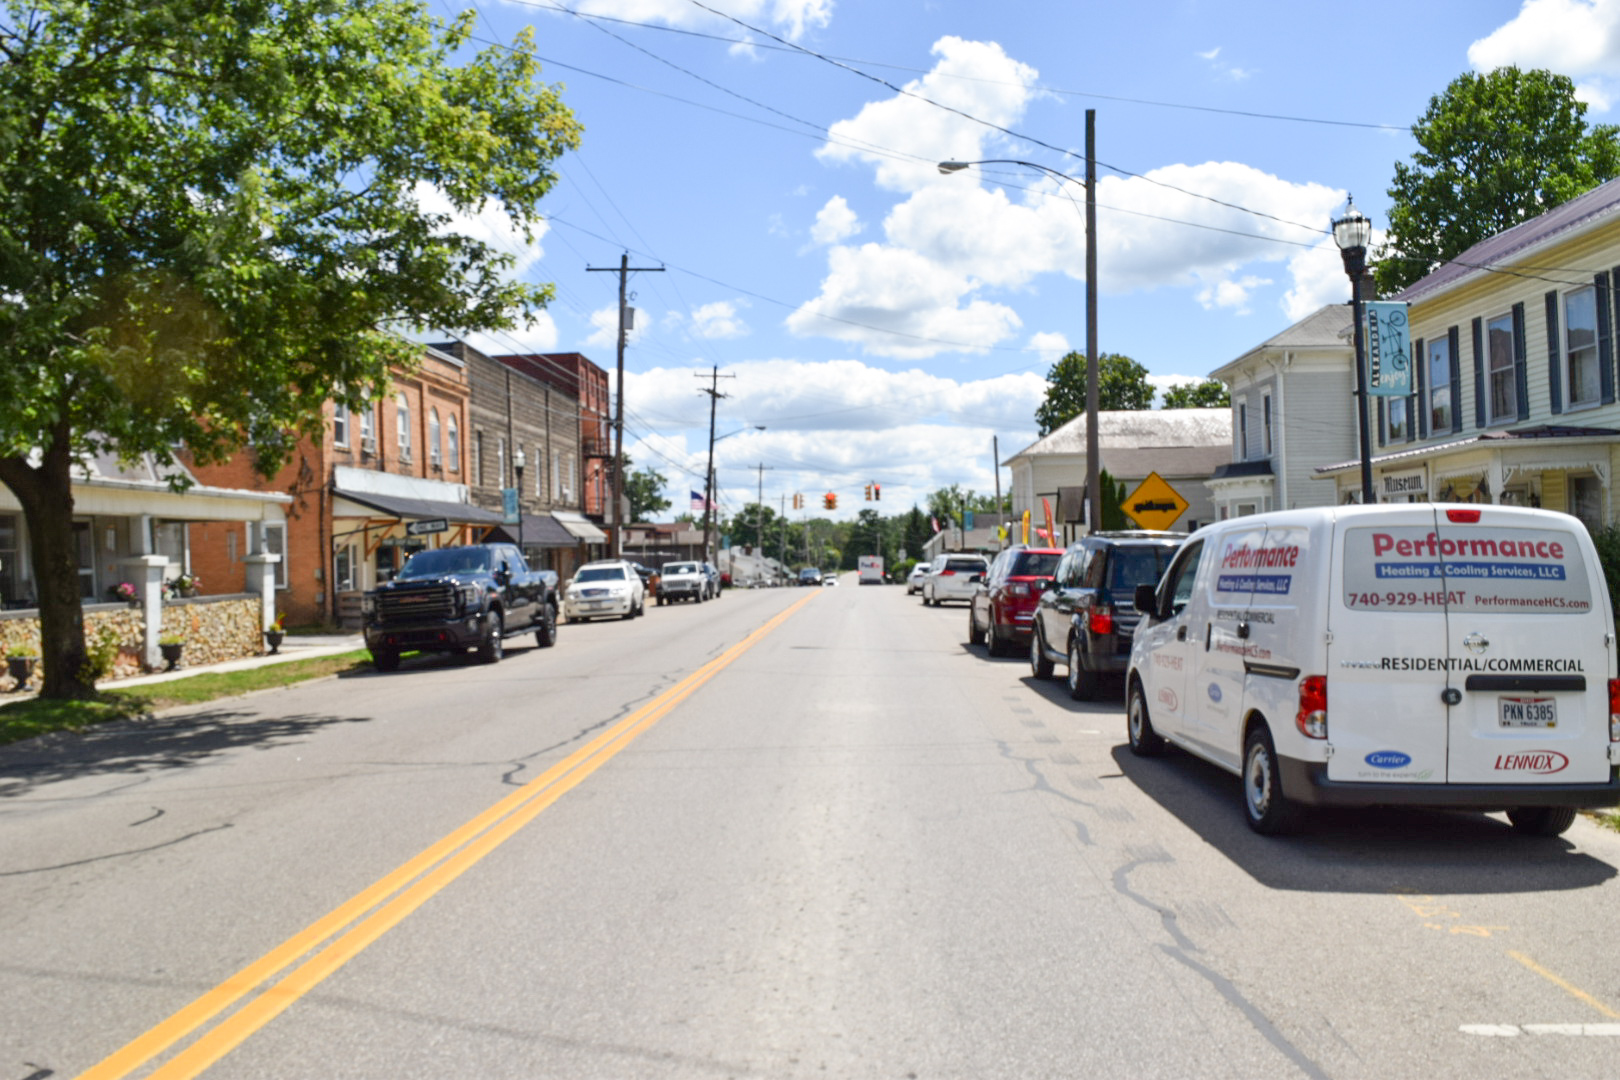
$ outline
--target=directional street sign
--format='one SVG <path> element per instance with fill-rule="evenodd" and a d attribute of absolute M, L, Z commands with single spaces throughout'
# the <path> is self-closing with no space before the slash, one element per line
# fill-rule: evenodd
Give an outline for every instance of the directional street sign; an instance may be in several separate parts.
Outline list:
<path fill-rule="evenodd" d="M 1128 495 L 1122 506 L 1123 511 L 1136 522 L 1139 527 L 1147 529 L 1166 530 L 1188 509 L 1189 503 L 1155 472 L 1149 474 L 1135 490 Z"/>
<path fill-rule="evenodd" d="M 439 519 L 421 519 L 406 523 L 406 533 L 413 536 L 448 531 L 448 519 Z"/>

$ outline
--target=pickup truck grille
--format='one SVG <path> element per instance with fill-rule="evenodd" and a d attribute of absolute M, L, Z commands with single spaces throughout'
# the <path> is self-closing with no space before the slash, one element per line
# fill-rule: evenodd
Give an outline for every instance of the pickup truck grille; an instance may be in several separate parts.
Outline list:
<path fill-rule="evenodd" d="M 435 584 L 412 588 L 389 590 L 378 594 L 377 614 L 381 622 L 412 622 L 427 619 L 454 619 L 457 614 L 456 590 L 450 585 Z"/>

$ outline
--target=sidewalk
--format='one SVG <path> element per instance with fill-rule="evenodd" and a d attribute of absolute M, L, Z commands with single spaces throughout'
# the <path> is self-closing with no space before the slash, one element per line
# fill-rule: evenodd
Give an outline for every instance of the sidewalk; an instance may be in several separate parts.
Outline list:
<path fill-rule="evenodd" d="M 152 674 L 114 680 L 105 680 L 98 684 L 100 689 L 114 689 L 166 682 L 202 674 L 231 672 L 344 653 L 366 648 L 361 634 L 330 634 L 326 635 L 287 635 L 276 655 L 264 655 L 206 665 L 184 666 L 172 672 L 160 671 Z M 30 700 L 38 695 L 33 691 L 0 694 L 0 704 Z"/>

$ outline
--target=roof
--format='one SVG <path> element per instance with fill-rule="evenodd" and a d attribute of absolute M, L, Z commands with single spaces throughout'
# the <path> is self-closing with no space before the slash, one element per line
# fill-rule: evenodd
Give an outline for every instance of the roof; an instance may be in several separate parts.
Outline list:
<path fill-rule="evenodd" d="M 335 496 L 399 519 L 420 520 L 442 518 L 449 522 L 488 525 L 500 525 L 503 519 L 502 514 L 465 503 L 421 499 L 396 495 L 338 489 L 333 490 Z"/>
<path fill-rule="evenodd" d="M 521 534 L 523 546 L 547 548 L 573 548 L 578 542 L 574 536 L 549 514 L 523 514 L 522 519 L 521 533 L 516 525 L 503 525 L 492 535 L 501 534 L 515 543 Z"/>
<path fill-rule="evenodd" d="M 1449 451 L 1472 445 L 1540 440 L 1610 438 L 1620 437 L 1620 429 L 1547 425 L 1524 429 L 1482 432 L 1476 435 L 1441 443 L 1433 443 L 1371 458 L 1369 464 L 1380 465 L 1400 460 L 1419 458 L 1436 452 Z M 1360 467 L 1359 459 L 1319 466 L 1313 470 L 1319 475 Z"/>
<path fill-rule="evenodd" d="M 1219 377 L 1221 372 L 1266 350 L 1294 350 L 1310 348 L 1345 347 L 1344 335 L 1352 329 L 1353 316 L 1350 303 L 1326 305 L 1216 369 L 1211 377 Z"/>
<path fill-rule="evenodd" d="M 1098 413 L 1098 450 L 1179 450 L 1191 448 L 1229 448 L 1232 440 L 1231 410 L 1227 408 L 1102 411 Z M 1009 457 L 1003 464 L 1010 464 L 1019 457 L 1057 454 L 1086 454 L 1087 417 L 1083 413 L 1064 425 Z"/>
<path fill-rule="evenodd" d="M 1401 301 L 1414 302 L 1489 270 L 1483 269 L 1508 262 L 1538 245 L 1587 228 L 1599 220 L 1620 212 L 1620 180 L 1611 180 L 1571 200 L 1475 244 L 1392 298 Z"/>
<path fill-rule="evenodd" d="M 1216 468 L 1210 478 L 1211 480 L 1232 479 L 1245 477 L 1274 475 L 1271 459 L 1261 459 L 1256 461 L 1230 462 L 1223 464 Z"/>

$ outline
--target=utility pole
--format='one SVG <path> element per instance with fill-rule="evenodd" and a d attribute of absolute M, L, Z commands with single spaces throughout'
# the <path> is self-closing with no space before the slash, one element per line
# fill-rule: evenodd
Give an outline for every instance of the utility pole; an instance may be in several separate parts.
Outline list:
<path fill-rule="evenodd" d="M 700 392 L 709 394 L 711 398 L 711 410 L 708 449 L 708 460 L 705 484 L 704 533 L 704 545 L 705 561 L 715 562 L 711 552 L 713 524 L 714 453 L 716 412 L 718 400 L 729 395 L 720 393 L 717 388 L 719 376 L 717 366 L 711 370 L 711 386 L 707 388 L 700 388 Z M 727 375 L 726 378 L 735 378 L 735 375 Z"/>
<path fill-rule="evenodd" d="M 622 557 L 622 504 L 624 491 L 623 462 L 624 390 L 624 356 L 627 332 L 627 277 L 630 272 L 664 272 L 664 267 L 631 268 L 628 264 L 628 254 L 624 253 L 619 268 L 587 267 L 588 272 L 617 272 L 619 276 L 619 290 L 614 448 L 611 466 L 612 486 L 611 512 L 608 516 L 612 530 L 614 557 Z"/>
<path fill-rule="evenodd" d="M 763 548 L 764 540 L 762 520 L 763 504 L 763 472 L 769 470 L 774 471 L 774 468 L 761 463 L 756 466 L 758 473 L 758 495 L 756 503 L 756 549 L 763 557 Z"/>
<path fill-rule="evenodd" d="M 1086 247 L 1087 421 L 1087 492 L 1089 511 L 1088 533 L 1103 529 L 1100 478 L 1098 417 L 1099 403 L 1099 370 L 1097 320 L 1097 287 L 1095 109 L 1087 109 L 1086 114 Z"/>
<path fill-rule="evenodd" d="M 787 524 L 785 516 L 787 494 L 781 495 L 781 508 L 779 520 L 780 540 L 780 553 L 779 560 L 784 570 L 786 569 L 786 556 Z"/>
<path fill-rule="evenodd" d="M 999 463 L 998 436 L 992 435 L 992 446 L 993 466 L 995 477 L 995 515 L 993 520 L 997 521 L 999 529 L 1003 524 L 1005 515 L 1002 508 Z"/>

